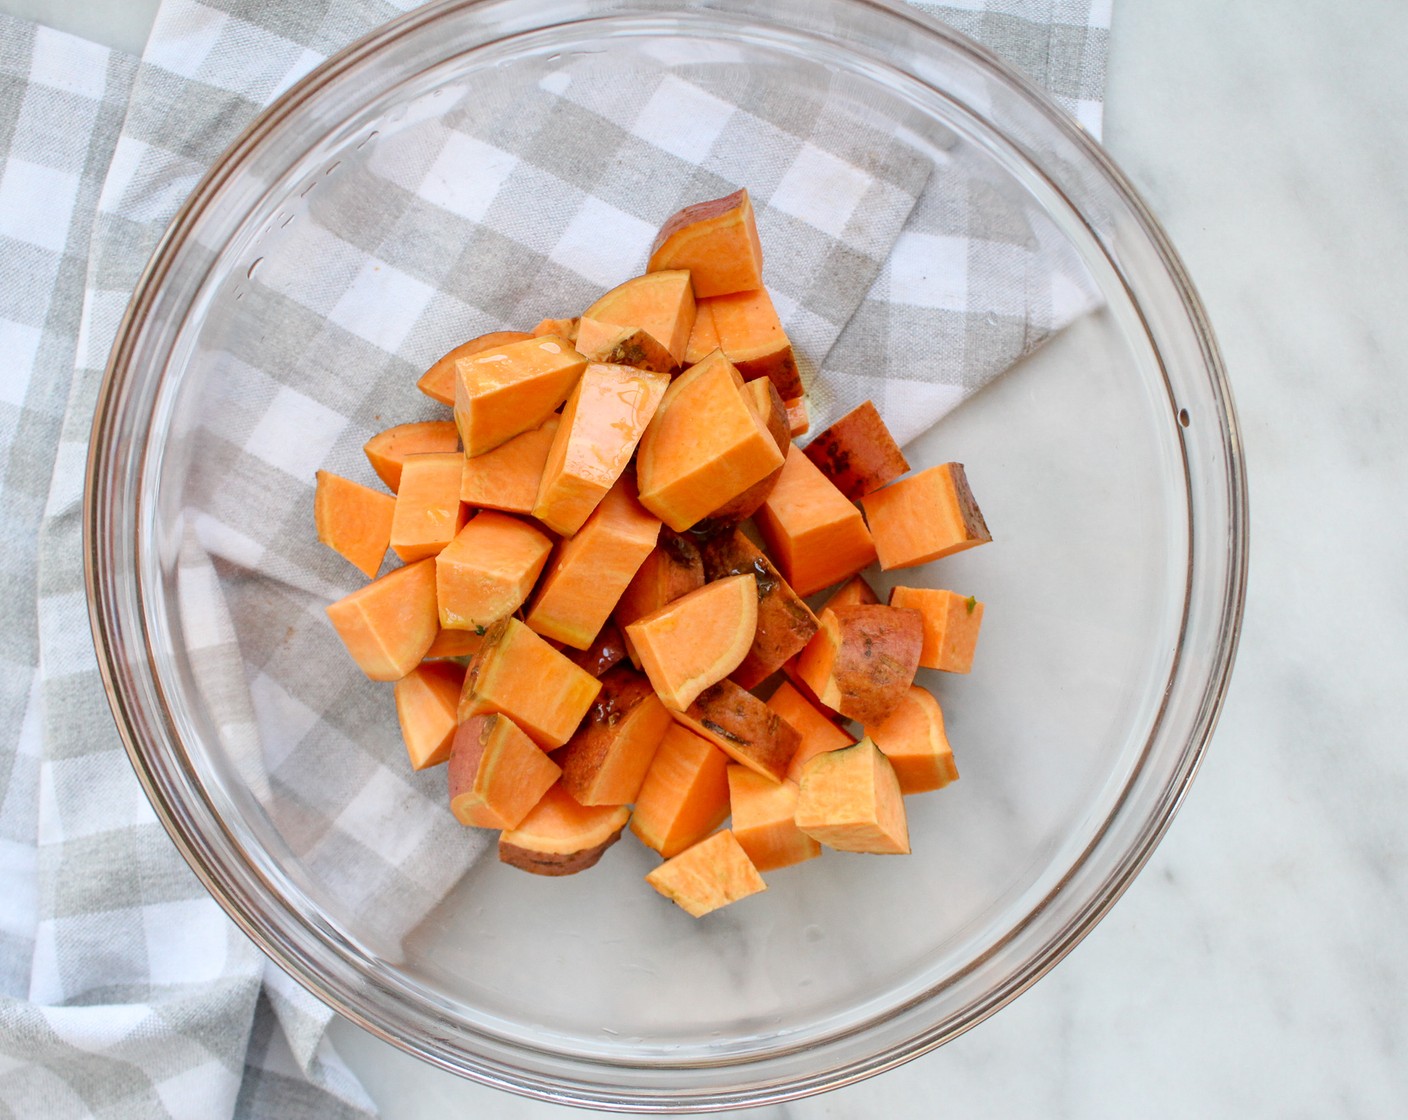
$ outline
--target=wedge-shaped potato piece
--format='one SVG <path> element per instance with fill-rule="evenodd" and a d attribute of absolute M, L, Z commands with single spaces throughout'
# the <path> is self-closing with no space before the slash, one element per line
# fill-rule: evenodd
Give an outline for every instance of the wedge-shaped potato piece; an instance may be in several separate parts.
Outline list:
<path fill-rule="evenodd" d="M 804 389 L 790 341 L 783 328 L 768 292 L 761 288 L 698 300 L 695 331 L 691 337 L 691 348 L 697 339 L 701 346 L 711 336 L 747 382 L 764 376 L 771 380 L 785 400 L 802 397 Z M 701 319 L 707 324 L 701 330 Z"/>
<path fill-rule="evenodd" d="M 745 688 L 754 688 L 805 647 L 819 626 L 816 617 L 804 601 L 796 594 L 762 551 L 739 529 L 706 542 L 701 551 L 708 580 L 716 581 L 748 573 L 754 575 L 757 597 L 757 620 L 752 644 L 737 668 L 731 673 L 732 679 Z"/>
<path fill-rule="evenodd" d="M 475 630 L 448 629 L 441 627 L 424 655 L 424 659 L 438 659 L 468 657 L 480 648 L 484 637 Z"/>
<path fill-rule="evenodd" d="M 599 679 L 617 665 L 629 660 L 624 637 L 613 621 L 604 624 L 591 644 L 584 650 L 563 649 L 571 660 L 595 677 Z"/>
<path fill-rule="evenodd" d="M 622 365 L 671 374 L 678 371 L 680 364 L 663 344 L 641 327 L 624 327 L 583 317 L 575 347 L 591 362 Z"/>
<path fill-rule="evenodd" d="M 583 313 L 582 319 L 615 326 L 642 330 L 662 346 L 677 365 L 683 360 L 696 312 L 695 296 L 688 271 L 656 271 L 631 279 L 605 294 Z"/>
<path fill-rule="evenodd" d="M 582 725 L 558 755 L 562 767 L 564 787 L 583 805 L 623 805 L 635 800 L 661 740 L 674 722 L 644 676 L 625 666 L 607 673 L 602 679 L 602 689 Z"/>
<path fill-rule="evenodd" d="M 459 486 L 462 458 L 457 452 L 409 455 L 404 462 L 391 526 L 390 545 L 398 557 L 406 563 L 434 556 L 450 543 L 465 523 L 466 511 L 459 498 Z"/>
<path fill-rule="evenodd" d="M 696 297 L 714 296 L 762 288 L 763 256 L 752 205 L 746 188 L 732 194 L 688 206 L 670 217 L 663 225 L 652 247 L 649 270 L 684 269 L 690 271 Z"/>
<path fill-rule="evenodd" d="M 766 885 L 739 842 L 729 830 L 725 829 L 701 841 L 657 867 L 644 878 L 651 886 L 696 918 L 766 889 Z"/>
<path fill-rule="evenodd" d="M 504 714 L 474 715 L 454 731 L 448 770 L 450 808 L 458 820 L 466 826 L 503 829 L 515 829 L 560 777 L 559 766 Z"/>
<path fill-rule="evenodd" d="M 775 471 L 783 462 L 783 456 L 765 424 L 744 393 L 742 379 L 719 350 L 674 379 L 640 442 L 637 462 L 641 501 L 675 531 L 684 531 Z"/>
<path fill-rule="evenodd" d="M 589 363 L 563 409 L 561 421 L 546 461 L 532 515 L 563 536 L 575 535 L 625 470 L 670 383 L 668 375 L 624 366 Z"/>
<path fill-rule="evenodd" d="M 434 560 L 426 559 L 392 571 L 328 606 L 326 613 L 352 658 L 371 680 L 398 681 L 419 664 L 438 632 Z"/>
<path fill-rule="evenodd" d="M 864 520 L 853 504 L 835 488 L 795 444 L 787 452 L 786 465 L 768 497 L 756 513 L 754 518 L 779 568 L 799 595 L 809 596 L 862 570 L 875 559 L 875 546 Z"/>
<path fill-rule="evenodd" d="M 909 794 L 940 789 L 958 778 L 958 772 L 946 734 L 942 710 L 936 698 L 920 686 L 911 686 L 900 703 L 882 723 L 865 728 L 865 733 L 887 757 L 894 769 L 902 793 Z"/>
<path fill-rule="evenodd" d="M 910 850 L 906 814 L 900 787 L 890 762 L 869 738 L 864 738 L 851 747 L 814 756 L 803 769 L 795 820 L 799 829 L 832 849 L 875 854 L 907 854 Z"/>
<path fill-rule="evenodd" d="M 992 538 L 969 486 L 962 463 L 945 463 L 902 479 L 860 499 L 874 540 L 880 563 L 883 569 L 908 568 L 989 542 Z"/>
<path fill-rule="evenodd" d="M 798 658 L 798 673 L 824 705 L 868 726 L 883 721 L 898 705 L 915 678 L 922 641 L 922 622 L 917 610 L 879 605 L 865 605 L 822 610 L 819 620 L 821 627 Z"/>
<path fill-rule="evenodd" d="M 755 577 L 749 572 L 710 583 L 625 627 L 651 683 L 668 709 L 683 712 L 703 690 L 735 670 L 749 651 L 755 636 L 758 615 Z"/>
<path fill-rule="evenodd" d="M 566 400 L 586 366 L 586 360 L 561 336 L 530 337 L 460 359 L 455 364 L 455 419 L 466 456 L 478 456 L 504 443 L 516 435 L 538 427 Z"/>
<path fill-rule="evenodd" d="M 563 745 L 574 732 L 600 690 L 600 682 L 571 661 L 515 617 L 503 618 L 487 630 L 483 644 L 469 663 L 457 712 L 461 723 L 476 714 L 498 712 L 506 714 L 541 747 L 547 750 Z"/>
<path fill-rule="evenodd" d="M 964 597 L 952 591 L 915 588 L 897 586 L 890 591 L 890 605 L 919 610 L 923 625 L 923 639 L 919 661 L 920 666 L 954 673 L 970 673 L 983 617 L 984 604 L 972 596 Z"/>
<path fill-rule="evenodd" d="M 636 798 L 631 818 L 631 829 L 643 843 L 666 858 L 672 857 L 713 831 L 727 818 L 729 811 L 727 774 L 728 758 L 705 738 L 677 723 L 665 730 Z"/>
<path fill-rule="evenodd" d="M 730 764 L 728 770 L 732 832 L 756 869 L 762 872 L 796 864 L 820 856 L 820 843 L 803 832 L 794 824 L 799 792 L 798 784 L 790 780 L 774 782 L 738 764 Z"/>
<path fill-rule="evenodd" d="M 521 433 L 490 451 L 477 456 L 464 458 L 460 486 L 460 499 L 472 508 L 487 508 L 530 515 L 536 500 L 544 469 L 561 419 L 555 413 L 537 428 Z"/>
<path fill-rule="evenodd" d="M 420 770 L 443 762 L 448 758 L 455 733 L 457 702 L 464 675 L 464 668 L 453 662 L 424 662 L 394 684 L 394 698 L 403 739 L 413 769 Z"/>
<path fill-rule="evenodd" d="M 389 546 L 396 501 L 393 497 L 320 469 L 316 473 L 315 508 L 315 525 L 319 541 L 333 549 L 369 577 L 375 577 Z"/>
<path fill-rule="evenodd" d="M 541 875 L 560 876 L 577 873 L 595 865 L 607 849 L 618 840 L 630 816 L 629 810 L 623 806 L 583 807 L 559 784 L 552 786 L 516 829 L 502 832 L 499 842 L 499 859 L 518 869 Z"/>
<path fill-rule="evenodd" d="M 575 343 L 578 334 L 579 320 L 576 316 L 569 318 L 544 318 L 531 331 L 532 337 L 541 337 L 551 335 L 556 335 Z"/>
<path fill-rule="evenodd" d="M 879 604 L 880 599 L 868 582 L 861 575 L 856 575 L 838 588 L 826 601 L 822 606 L 833 609 L 846 606 Z M 910 604 L 891 604 L 906 606 Z"/>
<path fill-rule="evenodd" d="M 517 610 L 530 593 L 552 550 L 552 541 L 541 529 L 521 519 L 491 509 L 479 512 L 436 557 L 436 577 L 440 627 L 480 631 Z"/>
<path fill-rule="evenodd" d="M 867 400 L 814 437 L 805 449 L 805 454 L 847 499 L 857 499 L 884 486 L 909 471 L 909 464 L 872 402 Z"/>
<path fill-rule="evenodd" d="M 800 742 L 800 733 L 756 697 L 729 680 L 723 680 L 703 691 L 687 711 L 674 713 L 674 718 L 711 742 L 732 759 L 773 781 L 782 781 Z"/>
<path fill-rule="evenodd" d="M 790 434 L 794 438 L 807 433 L 810 428 L 809 414 L 804 396 L 785 400 L 784 404 L 787 412 Z"/>
<path fill-rule="evenodd" d="M 782 681 L 767 701 L 768 707 L 799 733 L 800 741 L 788 766 L 786 778 L 794 782 L 799 781 L 803 765 L 817 754 L 846 747 L 855 741 L 853 737 L 789 681 Z"/>
<path fill-rule="evenodd" d="M 452 420 L 414 422 L 394 426 L 375 435 L 364 446 L 364 451 L 374 471 L 393 493 L 398 492 L 403 463 L 407 456 L 413 454 L 455 452 L 459 450 L 459 435 Z"/>
<path fill-rule="evenodd" d="M 455 366 L 460 359 L 534 337 L 528 333 L 516 331 L 497 331 L 478 336 L 460 345 L 442 357 L 419 379 L 417 386 L 422 392 L 441 403 L 453 407 L 455 400 Z"/>
<path fill-rule="evenodd" d="M 614 619 L 623 632 L 623 640 L 633 663 L 640 668 L 639 657 L 624 630 L 628 624 L 703 586 L 705 582 L 703 564 L 697 545 L 688 537 L 683 536 L 663 527 L 656 547 L 639 568 L 619 600 L 613 614 Z"/>
<path fill-rule="evenodd" d="M 781 473 L 780 464 L 774 471 L 739 494 L 696 524 L 693 531 L 706 536 L 751 517 L 770 493 Z M 754 407 L 785 459 L 791 440 L 780 398 L 771 382 L 763 378 L 744 384 L 744 396 Z"/>
<path fill-rule="evenodd" d="M 637 502 L 633 476 L 629 471 L 619 478 L 576 535 L 560 542 L 524 621 L 538 633 L 580 650 L 588 648 L 604 626 L 635 573 L 656 546 L 661 522 Z"/>

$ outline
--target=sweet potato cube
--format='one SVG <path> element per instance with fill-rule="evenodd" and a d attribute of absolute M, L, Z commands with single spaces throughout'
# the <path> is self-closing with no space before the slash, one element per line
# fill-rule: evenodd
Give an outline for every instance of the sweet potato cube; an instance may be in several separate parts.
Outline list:
<path fill-rule="evenodd" d="M 886 756 L 894 769 L 902 793 L 909 794 L 940 789 L 958 778 L 958 772 L 945 730 L 942 710 L 936 698 L 920 686 L 911 686 L 900 703 L 883 722 L 865 729 L 866 734 Z"/>
<path fill-rule="evenodd" d="M 695 297 L 689 272 L 676 270 L 656 270 L 646 275 L 633 278 L 606 293 L 582 314 L 582 319 L 615 326 L 642 330 L 667 351 L 676 365 L 683 361 L 696 312 Z"/>
<path fill-rule="evenodd" d="M 801 654 L 791 659 L 782 666 L 782 673 L 786 680 L 814 707 L 833 722 L 842 723 L 848 718 L 823 702 L 802 676 L 799 670 Z"/>
<path fill-rule="evenodd" d="M 727 774 L 728 759 L 707 740 L 677 722 L 665 731 L 636 798 L 630 822 L 631 829 L 643 843 L 666 858 L 674 856 L 717 828 L 729 815 L 729 798 Z"/>
<path fill-rule="evenodd" d="M 716 349 L 720 349 L 719 339 L 712 315 L 707 309 L 707 305 L 701 301 L 696 304 L 696 316 L 687 345 L 682 365 L 687 368 L 701 361 Z"/>
<path fill-rule="evenodd" d="M 424 655 L 424 659 L 438 659 L 468 657 L 480 648 L 484 637 L 475 630 L 448 629 L 441 627 Z"/>
<path fill-rule="evenodd" d="M 890 592 L 890 605 L 919 610 L 922 619 L 923 635 L 919 663 L 923 667 L 957 673 L 968 673 L 971 668 L 983 616 L 984 604 L 972 596 L 964 597 L 950 591 L 897 586 Z"/>
<path fill-rule="evenodd" d="M 888 758 L 866 737 L 853 746 L 815 756 L 803 769 L 795 818 L 798 829 L 836 850 L 882 854 L 908 854 L 910 849 L 905 808 L 898 780 Z"/>
<path fill-rule="evenodd" d="M 477 456 L 463 458 L 460 488 L 460 499 L 472 508 L 487 508 L 530 515 L 535 503 L 542 476 L 560 419 L 555 413 L 538 427 L 517 435 L 494 449 Z"/>
<path fill-rule="evenodd" d="M 814 437 L 805 449 L 805 454 L 848 499 L 857 499 L 882 487 L 908 471 L 909 464 L 871 401 L 867 400 Z"/>
<path fill-rule="evenodd" d="M 594 866 L 608 848 L 618 840 L 630 816 L 629 810 L 622 806 L 583 807 L 558 783 L 550 788 L 516 828 L 502 833 L 499 842 L 499 859 L 506 864 L 531 873 L 549 876 L 574 874 Z"/>
<path fill-rule="evenodd" d="M 326 613 L 352 658 L 371 680 L 398 681 L 419 664 L 438 631 L 434 560 L 427 559 L 394 570 L 328 606 Z"/>
<path fill-rule="evenodd" d="M 652 887 L 696 918 L 766 889 L 766 885 L 739 842 L 726 828 L 701 841 L 652 870 L 645 878 Z"/>
<path fill-rule="evenodd" d="M 394 426 L 375 435 L 364 444 L 364 451 L 374 471 L 394 494 L 398 491 L 403 463 L 408 455 L 428 453 L 448 453 L 459 451 L 459 435 L 452 420 L 414 422 Z"/>
<path fill-rule="evenodd" d="M 576 533 L 626 469 L 641 437 L 660 404 L 670 380 L 666 374 L 624 366 L 589 363 L 567 401 L 543 470 L 532 515 L 565 537 Z"/>
<path fill-rule="evenodd" d="M 768 292 L 761 287 L 752 290 L 700 299 L 698 316 L 708 316 L 719 346 L 746 381 L 767 376 L 785 400 L 800 397 L 804 390 L 790 341 L 783 328 Z"/>
<path fill-rule="evenodd" d="M 916 673 L 922 641 L 922 623 L 918 610 L 878 605 L 863 605 L 822 610 L 819 629 L 798 658 L 798 673 L 824 705 L 868 726 L 883 721 L 903 698 Z"/>
<path fill-rule="evenodd" d="M 800 396 L 795 398 L 785 400 L 784 405 L 787 411 L 790 434 L 794 438 L 808 432 L 810 427 L 810 420 L 805 398 Z"/>
<path fill-rule="evenodd" d="M 777 469 L 784 458 L 763 420 L 744 395 L 742 379 L 721 352 L 717 351 L 674 379 L 640 442 L 637 463 L 641 501 L 675 531 L 684 531 Z"/>
<path fill-rule="evenodd" d="M 483 644 L 470 661 L 459 701 L 458 718 L 462 722 L 477 714 L 497 711 L 507 715 L 541 747 L 547 750 L 563 745 L 576 729 L 600 690 L 600 682 L 568 659 L 520 621 L 512 616 L 500 620 L 487 630 Z"/>
<path fill-rule="evenodd" d="M 460 359 L 534 337 L 528 333 L 516 331 L 497 331 L 478 336 L 458 346 L 442 357 L 419 379 L 417 386 L 422 392 L 441 403 L 453 407 L 455 400 L 455 366 Z"/>
<path fill-rule="evenodd" d="M 757 620 L 756 578 L 749 572 L 710 583 L 629 624 L 625 629 L 652 684 L 667 708 L 677 712 L 686 709 L 704 689 L 723 679 L 738 667 L 754 642 Z"/>
<path fill-rule="evenodd" d="M 788 766 L 786 778 L 794 782 L 799 781 L 803 765 L 817 754 L 850 746 L 855 739 L 789 681 L 782 681 L 767 702 L 767 707 L 799 733 L 800 741 Z"/>
<path fill-rule="evenodd" d="M 656 547 L 642 564 L 621 596 L 613 613 L 613 618 L 622 631 L 623 642 L 633 663 L 640 668 L 639 657 L 624 630 L 629 623 L 704 585 L 705 581 L 702 559 L 697 546 L 690 538 L 680 535 L 665 527 L 661 531 Z"/>
<path fill-rule="evenodd" d="M 434 556 L 450 543 L 465 523 L 466 511 L 458 496 L 462 458 L 457 452 L 410 455 L 404 460 L 391 528 L 390 545 L 399 558 L 407 563 Z"/>
<path fill-rule="evenodd" d="M 562 767 L 562 781 L 565 788 L 583 805 L 616 805 L 634 802 L 661 741 L 674 722 L 644 676 L 624 666 L 608 673 L 602 678 L 602 689 L 582 725 L 557 755 Z"/>
<path fill-rule="evenodd" d="M 739 529 L 708 541 L 701 550 L 707 578 L 716 581 L 747 573 L 754 575 L 757 594 L 757 613 L 756 628 L 751 646 L 731 676 L 742 687 L 752 689 L 805 647 L 818 627 L 816 616 L 792 589 L 763 552 Z"/>
<path fill-rule="evenodd" d="M 559 778 L 560 768 L 507 715 L 495 713 L 472 716 L 453 732 L 448 771 L 450 806 L 456 818 L 466 826 L 514 830 Z"/>
<path fill-rule="evenodd" d="M 517 610 L 530 593 L 552 549 L 552 541 L 542 530 L 518 518 L 491 509 L 479 512 L 436 557 L 436 577 L 440 627 L 480 631 Z"/>
<path fill-rule="evenodd" d="M 874 540 L 882 569 L 911 567 L 991 541 L 991 535 L 970 489 L 962 463 L 945 463 L 904 478 L 860 499 Z"/>
<path fill-rule="evenodd" d="M 402 735 L 413 769 L 420 770 L 445 761 L 449 756 L 456 728 L 456 707 L 464 675 L 464 667 L 452 662 L 427 662 L 418 666 L 394 684 L 394 699 Z"/>
<path fill-rule="evenodd" d="M 565 647 L 564 651 L 574 663 L 599 679 L 614 667 L 628 660 L 624 637 L 613 621 L 604 624 L 591 644 L 583 650 L 573 650 Z"/>
<path fill-rule="evenodd" d="M 803 862 L 821 855 L 821 844 L 797 828 L 794 820 L 800 787 L 792 781 L 773 782 L 738 764 L 728 766 L 731 818 L 731 831 L 757 870 L 763 872 Z"/>
<path fill-rule="evenodd" d="M 708 297 L 762 288 L 763 256 L 753 208 L 746 188 L 721 198 L 690 205 L 670 217 L 662 226 L 653 244 L 648 269 L 652 272 L 668 269 L 687 269 L 692 277 L 696 297 Z"/>
<path fill-rule="evenodd" d="M 518 434 L 539 427 L 566 399 L 585 369 L 586 361 L 563 337 L 551 335 L 525 339 L 456 360 L 454 405 L 455 419 L 466 456 L 476 456 L 499 446 Z"/>
<path fill-rule="evenodd" d="M 770 493 L 781 473 L 780 464 L 775 470 L 715 510 L 695 526 L 695 532 L 708 534 L 751 517 Z M 791 440 L 780 398 L 773 383 L 764 377 L 744 384 L 744 396 L 754 407 L 785 459 Z"/>
<path fill-rule="evenodd" d="M 781 571 L 798 594 L 806 597 L 858 572 L 876 559 L 875 544 L 859 512 L 794 444 L 788 449 L 785 467 L 766 500 L 755 514 L 756 522 Z"/>
<path fill-rule="evenodd" d="M 556 335 L 575 343 L 578 334 L 579 320 L 576 316 L 569 318 L 544 318 L 530 332 L 533 337 L 541 337 L 549 335 Z"/>
<path fill-rule="evenodd" d="M 333 549 L 369 577 L 375 577 L 389 545 L 395 506 L 395 498 L 320 469 L 316 473 L 315 508 L 315 525 L 319 541 Z"/>
<path fill-rule="evenodd" d="M 663 344 L 641 327 L 624 327 L 583 317 L 575 347 L 591 362 L 623 365 L 670 374 L 676 373 L 680 364 Z"/>
<path fill-rule="evenodd" d="M 732 759 L 773 781 L 782 781 L 800 742 L 800 734 L 755 696 L 726 678 L 703 691 L 685 712 L 674 712 L 674 718 L 711 742 Z"/>
<path fill-rule="evenodd" d="M 582 650 L 590 646 L 608 619 L 635 573 L 656 546 L 661 522 L 641 506 L 635 496 L 634 477 L 628 472 L 619 478 L 576 535 L 559 543 L 525 620 L 536 632 Z"/>
<path fill-rule="evenodd" d="M 857 574 L 838 588 L 822 606 L 834 609 L 839 607 L 859 605 L 871 605 L 880 603 L 879 597 L 863 577 Z M 911 604 L 891 604 L 895 605 L 908 606 Z"/>

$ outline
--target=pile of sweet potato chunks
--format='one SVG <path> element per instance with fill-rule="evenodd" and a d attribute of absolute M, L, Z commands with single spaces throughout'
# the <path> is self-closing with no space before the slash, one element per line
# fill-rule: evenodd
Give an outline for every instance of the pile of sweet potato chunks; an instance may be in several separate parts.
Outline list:
<path fill-rule="evenodd" d="M 808 425 L 796 360 L 762 280 L 762 252 L 749 195 L 742 192 L 684 209 L 661 228 L 646 273 L 605 294 L 579 317 L 473 339 L 444 356 L 417 382 L 423 392 L 455 410 L 453 419 L 402 424 L 372 437 L 364 450 L 390 494 L 320 471 L 314 508 L 319 538 L 373 578 L 390 547 L 403 564 L 326 608 L 349 653 L 370 679 L 391 682 L 410 763 L 416 770 L 447 762 L 450 808 L 465 825 L 498 830 L 501 860 L 537 874 L 568 875 L 593 866 L 626 828 L 665 859 L 646 880 L 696 917 L 764 888 L 760 873 L 819 856 L 822 847 L 883 854 L 910 850 L 903 795 L 941 788 L 958 777 L 937 700 L 913 682 L 918 667 L 968 672 L 984 606 L 955 592 L 897 586 L 883 605 L 859 573 L 869 565 L 906 569 L 991 540 L 959 463 L 913 472 L 871 403 L 855 409 L 801 449 L 793 441 Z M 817 611 L 804 600 L 833 588 Z"/>

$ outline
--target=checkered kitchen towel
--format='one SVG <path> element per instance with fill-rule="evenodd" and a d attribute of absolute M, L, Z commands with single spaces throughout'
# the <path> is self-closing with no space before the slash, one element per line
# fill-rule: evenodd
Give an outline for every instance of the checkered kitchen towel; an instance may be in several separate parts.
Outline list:
<path fill-rule="evenodd" d="M 759 202 L 773 285 L 790 331 L 815 366 L 814 405 L 824 415 L 873 385 L 875 348 L 919 315 L 959 342 L 953 365 L 934 369 L 888 344 L 886 378 L 912 380 L 926 411 L 890 420 L 910 435 L 1083 308 L 1082 293 L 1033 289 L 1041 243 L 980 191 L 956 200 L 944 185 L 966 169 L 944 166 L 927 182 L 893 137 L 875 136 L 832 112 L 823 96 L 788 99 L 767 88 L 722 84 L 709 67 L 663 63 L 655 80 L 602 100 L 565 70 L 515 110 L 522 126 L 508 132 L 466 109 L 440 135 L 371 153 L 385 187 L 372 207 L 312 202 L 291 235 L 332 265 L 312 284 L 274 253 L 243 295 L 268 313 L 269 335 L 251 352 L 225 354 L 231 391 L 199 465 L 226 485 L 191 484 L 195 502 L 178 575 L 184 624 L 227 747 L 313 874 L 324 874 L 339 898 L 416 920 L 454 881 L 476 852 L 445 814 L 439 777 L 409 773 L 383 696 L 348 677 L 307 671 L 338 652 L 321 625 L 287 626 L 350 585 L 345 567 L 307 542 L 313 468 L 365 474 L 359 445 L 378 425 L 425 407 L 412 390 L 388 401 L 385 384 L 405 385 L 439 351 L 475 332 L 571 311 L 640 265 L 653 226 L 680 203 L 748 185 Z M 201 890 L 146 806 L 112 726 L 89 638 L 81 568 L 80 485 L 100 373 L 133 283 L 165 224 L 213 159 L 259 109 L 324 57 L 399 11 L 381 0 L 261 3 L 256 0 L 165 0 L 141 63 L 72 37 L 0 16 L 0 544 L 6 641 L 0 652 L 0 1116 L 362 1116 L 375 1107 L 327 1043 L 328 1011 L 265 961 Z M 987 43 L 1044 85 L 1093 131 L 1098 128 L 1110 0 L 968 0 L 923 8 Z M 492 202 L 501 190 L 532 191 L 542 215 L 530 230 L 502 221 Z M 469 160 L 485 172 L 470 183 L 445 172 Z M 575 144 L 586 127 L 595 141 L 588 159 Z"/>

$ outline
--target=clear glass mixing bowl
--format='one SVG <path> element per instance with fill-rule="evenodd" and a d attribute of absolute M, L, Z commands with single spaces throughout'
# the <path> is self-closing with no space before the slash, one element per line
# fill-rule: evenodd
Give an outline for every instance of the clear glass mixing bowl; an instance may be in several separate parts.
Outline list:
<path fill-rule="evenodd" d="M 1189 281 L 1157 223 L 1096 145 L 1029 85 L 975 46 L 904 8 L 861 0 L 715 0 L 686 7 L 620 0 L 443 2 L 413 12 L 332 59 L 260 117 L 201 182 L 163 240 L 134 296 L 111 360 L 92 439 L 87 515 L 91 612 L 116 717 L 142 783 L 175 841 L 221 905 L 280 965 L 344 1015 L 425 1060 L 494 1085 L 554 1100 L 656 1112 L 771 1102 L 840 1085 L 909 1059 L 971 1027 L 1033 983 L 1094 925 L 1149 856 L 1189 785 L 1216 718 L 1236 647 L 1246 561 L 1246 495 L 1233 408 L 1214 341 Z M 627 837 L 592 873 L 544 881 L 474 856 L 474 837 L 449 821 L 439 775 L 406 768 L 387 688 L 363 681 L 320 617 L 324 601 L 351 588 L 346 567 L 312 540 L 312 472 L 321 465 L 361 478 L 360 443 L 386 424 L 436 413 L 413 389 L 414 373 L 470 330 L 438 301 L 445 286 L 490 294 L 513 282 L 522 305 L 567 315 L 603 283 L 545 272 L 533 277 L 476 274 L 476 199 L 491 197 L 505 170 L 467 144 L 444 157 L 458 224 L 409 197 L 397 178 L 454 123 L 513 131 L 561 73 L 604 96 L 661 67 L 717 89 L 783 89 L 833 113 L 907 135 L 937 162 L 961 152 L 975 180 L 1054 251 L 1041 259 L 1101 303 L 1042 353 L 980 393 L 908 449 L 915 465 L 964 460 L 997 541 L 924 574 L 990 604 L 972 677 L 936 682 L 964 778 L 945 792 L 910 802 L 914 857 L 886 860 L 837 854 L 777 874 L 768 893 L 696 923 L 642 885 L 651 855 Z M 531 190 L 496 200 L 495 228 L 531 229 L 541 202 Z M 349 804 L 319 804 L 318 789 L 342 789 L 359 766 L 369 777 Z M 585 113 L 564 158 L 591 159 L 593 118 Z M 738 164 L 766 177 L 766 152 L 736 153 Z M 390 291 L 373 274 L 392 256 L 400 263 Z M 653 122 L 688 138 L 697 120 Z M 349 305 L 350 278 L 372 270 Z"/>

